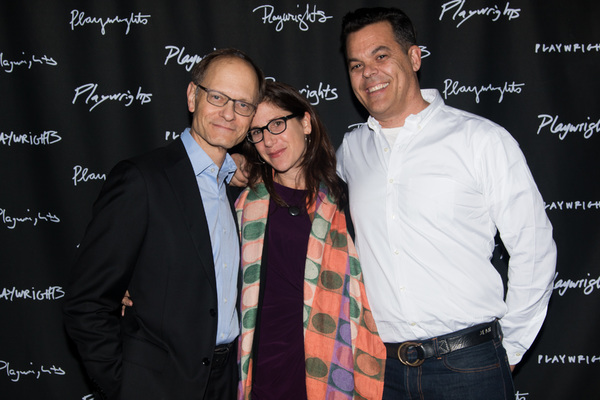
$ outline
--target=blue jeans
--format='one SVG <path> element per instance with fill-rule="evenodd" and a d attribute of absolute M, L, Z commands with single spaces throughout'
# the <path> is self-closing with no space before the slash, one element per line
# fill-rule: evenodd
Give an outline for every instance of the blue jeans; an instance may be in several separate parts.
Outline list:
<path fill-rule="evenodd" d="M 424 400 L 515 400 L 514 386 L 506 352 L 501 343 L 501 338 L 497 338 L 478 345 L 455 351 L 442 356 L 428 358 L 420 367 L 410 367 L 405 365 L 397 358 L 387 358 L 385 371 L 384 400 L 397 400 L 401 399 Z"/>

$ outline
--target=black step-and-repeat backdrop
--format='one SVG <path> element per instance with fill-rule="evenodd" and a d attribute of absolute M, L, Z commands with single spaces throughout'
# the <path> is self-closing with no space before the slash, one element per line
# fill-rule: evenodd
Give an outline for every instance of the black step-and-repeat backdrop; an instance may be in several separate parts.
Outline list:
<path fill-rule="evenodd" d="M 61 305 L 72 257 L 91 214 L 91 207 L 110 168 L 118 161 L 162 145 L 178 137 L 189 121 L 185 96 L 191 66 L 214 48 L 237 47 L 249 53 L 272 79 L 288 82 L 301 90 L 318 109 L 336 146 L 350 126 L 364 121 L 366 116 L 353 98 L 338 41 L 342 16 L 348 11 L 366 5 L 398 6 L 406 11 L 416 24 L 424 58 L 421 73 L 422 88 L 437 88 L 448 104 L 480 114 L 506 127 L 520 143 L 546 203 L 559 251 L 555 288 L 544 328 L 514 375 L 519 400 L 600 398 L 598 380 L 600 369 L 600 191 L 598 156 L 600 148 L 600 2 L 589 0 L 562 1 L 474 0 L 339 1 L 225 0 L 68 1 L 26 0 L 0 3 L 0 399 L 92 399 L 85 376 L 62 327 Z M 496 263 L 502 268 L 501 254 Z"/>

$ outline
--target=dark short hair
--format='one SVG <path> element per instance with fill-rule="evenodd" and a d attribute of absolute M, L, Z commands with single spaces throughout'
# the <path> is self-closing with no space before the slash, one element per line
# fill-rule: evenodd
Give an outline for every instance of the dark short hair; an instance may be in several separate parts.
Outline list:
<path fill-rule="evenodd" d="M 191 72 L 193 82 L 197 84 L 201 83 L 205 77 L 208 69 L 212 62 L 218 59 L 225 58 L 238 58 L 246 62 L 254 69 L 257 79 L 259 90 L 259 96 L 257 100 L 260 101 L 264 91 L 265 81 L 263 72 L 253 60 L 245 53 L 240 50 L 233 48 L 216 49 L 203 57 L 201 61 L 195 64 Z"/>
<path fill-rule="evenodd" d="M 380 22 L 389 22 L 394 33 L 395 39 L 405 50 L 416 44 L 416 32 L 410 18 L 401 10 L 396 8 L 375 7 L 371 8 L 361 8 L 346 14 L 342 20 L 341 45 L 341 50 L 345 57 L 347 56 L 346 51 L 347 51 L 346 44 L 348 35 L 357 31 L 368 25 Z"/>

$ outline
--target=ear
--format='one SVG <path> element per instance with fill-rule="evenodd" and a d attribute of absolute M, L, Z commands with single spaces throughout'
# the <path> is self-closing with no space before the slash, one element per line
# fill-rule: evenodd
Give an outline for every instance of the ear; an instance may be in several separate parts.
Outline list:
<path fill-rule="evenodd" d="M 312 131 L 311 117 L 309 112 L 305 112 L 305 113 L 301 121 L 301 122 L 304 132 L 305 135 L 309 135 Z"/>
<path fill-rule="evenodd" d="M 416 72 L 420 69 L 421 65 L 421 50 L 419 46 L 414 45 L 409 48 L 408 52 L 408 56 L 411 62 L 412 68 L 414 72 Z"/>
<path fill-rule="evenodd" d="M 187 100 L 188 108 L 189 112 L 194 113 L 196 108 L 196 95 L 198 87 L 194 82 L 190 82 L 187 89 Z"/>

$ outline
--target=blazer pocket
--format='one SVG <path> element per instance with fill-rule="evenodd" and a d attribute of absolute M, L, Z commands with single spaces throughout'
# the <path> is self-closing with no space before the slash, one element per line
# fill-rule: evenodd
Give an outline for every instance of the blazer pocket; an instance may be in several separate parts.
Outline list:
<path fill-rule="evenodd" d="M 129 362 L 139 365 L 158 372 L 162 372 L 167 362 L 168 352 L 162 348 L 152 343 L 129 336 L 125 336 L 123 340 L 123 360 Z"/>

